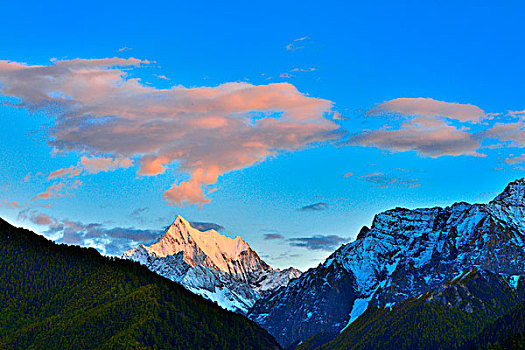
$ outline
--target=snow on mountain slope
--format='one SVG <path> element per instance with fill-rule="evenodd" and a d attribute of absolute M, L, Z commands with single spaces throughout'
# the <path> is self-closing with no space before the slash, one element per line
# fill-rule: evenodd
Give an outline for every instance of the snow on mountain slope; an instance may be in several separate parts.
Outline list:
<path fill-rule="evenodd" d="M 300 271 L 293 268 L 282 270 L 273 269 L 260 258 L 254 250 L 240 237 L 233 239 L 220 234 L 216 230 L 201 231 L 192 227 L 184 218 L 178 216 L 174 222 L 168 229 L 161 240 L 148 247 L 140 245 L 124 253 L 123 257 L 140 262 L 151 270 L 161 275 L 179 283 L 195 293 L 216 302 L 228 310 L 245 313 L 260 297 L 275 289 L 285 285 L 292 279 L 300 276 Z"/>
<path fill-rule="evenodd" d="M 283 345 L 302 340 L 320 332 L 336 334 L 362 314 L 370 304 L 382 307 L 398 303 L 411 296 L 419 295 L 436 287 L 464 271 L 471 268 L 479 268 L 507 276 L 525 275 L 525 252 L 523 243 L 525 238 L 525 178 L 509 184 L 502 193 L 486 205 L 458 203 L 446 208 L 429 208 L 412 210 L 397 208 L 376 215 L 370 229 L 364 227 L 355 241 L 340 247 L 321 265 L 304 273 L 301 277 L 290 282 L 286 288 L 282 288 L 257 301 L 248 315 L 264 327 Z"/>

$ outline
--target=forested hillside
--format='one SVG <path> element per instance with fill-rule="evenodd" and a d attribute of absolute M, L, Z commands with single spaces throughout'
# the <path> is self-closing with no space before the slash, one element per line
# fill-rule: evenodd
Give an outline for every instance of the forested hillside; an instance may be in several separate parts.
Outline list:
<path fill-rule="evenodd" d="M 391 308 L 370 308 L 360 317 L 340 334 L 318 334 L 298 346 L 299 349 L 426 349 L 491 349 L 493 345 L 517 345 L 497 348 L 516 349 L 521 335 L 525 327 L 523 320 L 523 282 L 514 290 L 499 276 L 484 270 L 473 270 L 462 276 L 418 297 L 410 298 Z"/>
<path fill-rule="evenodd" d="M 218 349 L 279 349 L 278 345 L 268 333 L 254 323 L 239 315 L 226 311 L 134 262 L 103 257 L 96 250 L 56 244 L 30 231 L 14 227 L 0 219 L 0 334 L 0 348 L 5 349 Z"/>

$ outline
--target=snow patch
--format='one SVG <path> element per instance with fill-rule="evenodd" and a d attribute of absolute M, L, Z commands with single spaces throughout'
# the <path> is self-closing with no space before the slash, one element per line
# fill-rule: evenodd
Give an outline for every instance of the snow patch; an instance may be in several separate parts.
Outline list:
<path fill-rule="evenodd" d="M 520 276 L 521 275 L 514 275 L 510 276 L 510 283 L 511 287 L 514 287 L 512 288 L 517 289 L 518 283 Z"/>
<path fill-rule="evenodd" d="M 371 296 L 367 298 L 359 298 L 354 300 L 354 302 L 351 313 L 350 314 L 350 319 L 348 323 L 340 332 L 341 333 L 352 323 L 360 316 L 365 312 L 371 299 L 372 299 L 372 296 Z"/>

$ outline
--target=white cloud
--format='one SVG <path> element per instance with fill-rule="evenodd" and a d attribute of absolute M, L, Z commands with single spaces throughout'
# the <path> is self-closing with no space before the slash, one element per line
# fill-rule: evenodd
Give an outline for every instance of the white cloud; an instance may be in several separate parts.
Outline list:
<path fill-rule="evenodd" d="M 293 51 L 294 51 L 305 48 L 304 42 L 309 40 L 310 38 L 306 36 L 294 40 L 286 46 L 286 50 Z"/>

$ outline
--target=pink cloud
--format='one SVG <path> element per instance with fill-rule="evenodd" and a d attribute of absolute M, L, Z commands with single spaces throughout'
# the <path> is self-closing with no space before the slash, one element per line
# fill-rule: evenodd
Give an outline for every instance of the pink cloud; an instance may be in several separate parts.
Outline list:
<path fill-rule="evenodd" d="M 393 113 L 408 116 L 437 117 L 444 117 L 457 120 L 463 122 L 468 122 L 477 123 L 485 116 L 485 112 L 475 105 L 467 104 L 453 103 L 435 100 L 431 98 L 399 98 L 384 102 L 373 108 L 366 113 L 369 115 L 380 115 L 384 113 Z"/>
<path fill-rule="evenodd" d="M 132 165 L 131 159 L 137 159 L 141 165 L 138 173 L 145 175 L 161 174 L 171 164 L 176 164 L 175 171 L 190 174 L 190 180 L 174 184 L 163 196 L 171 204 L 193 203 L 200 204 L 210 201 L 204 193 L 211 193 L 207 187 L 214 184 L 221 174 L 250 166 L 282 151 L 294 151 L 319 143 L 336 139 L 338 126 L 329 117 L 333 114 L 331 101 L 307 96 L 288 83 L 257 85 L 239 82 L 222 84 L 218 86 L 189 88 L 177 86 L 167 89 L 159 89 L 141 84 L 139 79 L 128 77 L 129 69 L 150 63 L 136 59 L 106 58 L 102 59 L 78 59 L 67 61 L 57 61 L 47 66 L 31 66 L 14 62 L 0 61 L 0 82 L 3 87 L 2 94 L 19 99 L 18 106 L 33 111 L 47 111 L 56 117 L 50 133 L 49 144 L 61 152 L 72 151 L 90 155 L 83 157 L 81 163 L 89 172 L 108 171 Z"/>
<path fill-rule="evenodd" d="M 486 131 L 478 130 L 484 128 L 490 118 L 494 118 L 495 113 L 487 114 L 479 107 L 469 104 L 454 103 L 439 101 L 429 98 L 397 98 L 380 104 L 365 113 L 369 116 L 376 116 L 380 118 L 381 128 L 367 129 L 355 134 L 349 139 L 348 144 L 364 146 L 371 146 L 397 152 L 416 151 L 418 155 L 435 158 L 446 155 L 453 156 L 466 155 L 480 157 L 486 156 L 478 152 L 487 136 Z M 385 118 L 384 115 L 394 114 L 400 118 Z M 472 124 L 476 124 L 475 129 Z"/>
<path fill-rule="evenodd" d="M 522 120 L 510 123 L 496 123 L 489 129 L 483 133 L 485 137 L 487 137 L 499 140 L 499 141 L 510 142 L 512 146 L 521 147 L 525 147 L 525 124 Z"/>
<path fill-rule="evenodd" d="M 509 116 L 516 117 L 522 119 L 525 117 L 525 110 L 521 110 L 523 111 L 509 111 L 507 112 Z"/>
<path fill-rule="evenodd" d="M 434 126 L 427 126 L 417 123 L 406 123 L 403 128 L 395 130 L 378 130 L 368 131 L 355 137 L 352 141 L 356 144 L 367 146 L 373 146 L 394 151 L 407 151 L 414 150 L 420 155 L 434 158 L 445 155 L 450 155 L 455 156 L 462 155 L 466 155 L 482 157 L 484 155 L 477 152 L 480 147 L 480 140 L 473 134 L 455 128 L 444 123 Z"/>
<path fill-rule="evenodd" d="M 58 223 L 56 219 L 44 213 L 40 213 L 36 210 L 28 208 L 21 211 L 18 215 L 18 219 L 24 220 L 28 220 L 38 225 L 43 226 L 56 227 Z"/>
<path fill-rule="evenodd" d="M 33 201 L 42 199 L 46 199 L 62 197 L 66 196 L 66 191 L 70 189 L 75 189 L 82 185 L 82 182 L 79 180 L 75 180 L 73 183 L 59 182 L 47 187 L 45 191 L 36 195 L 33 199 Z"/>
<path fill-rule="evenodd" d="M 375 172 L 367 174 L 366 174 L 359 177 L 359 178 L 363 178 L 374 177 L 384 175 L 382 172 Z"/>
<path fill-rule="evenodd" d="M 190 180 L 184 181 L 177 185 L 173 185 L 169 190 L 164 193 L 164 198 L 175 203 L 181 207 L 184 203 L 191 204 L 200 204 L 200 205 L 211 202 L 205 195 L 202 190 L 202 187 L 207 184 L 215 183 L 217 181 L 220 171 L 218 168 L 207 170 L 200 168 L 192 172 Z M 214 191 L 215 190 L 213 189 L 207 192 Z"/>
<path fill-rule="evenodd" d="M 172 80 L 170 79 L 164 75 L 159 75 L 155 74 L 153 75 L 160 79 L 165 80 Z"/>
<path fill-rule="evenodd" d="M 519 156 L 511 156 L 505 159 L 505 162 L 508 164 L 512 165 L 516 164 L 523 163 L 525 162 L 525 154 L 523 154 Z"/>
<path fill-rule="evenodd" d="M 35 216 L 33 222 L 39 225 L 52 225 L 53 223 L 52 218 L 49 216 L 45 214 L 37 214 L 39 215 Z"/>
<path fill-rule="evenodd" d="M 17 201 L 13 201 L 9 202 L 6 200 L 3 201 L 3 206 L 1 203 L 0 206 L 1 208 L 2 206 L 8 209 L 13 209 L 22 208 L 22 207 Z"/>
<path fill-rule="evenodd" d="M 55 197 L 60 196 L 60 191 L 64 188 L 65 184 L 63 183 L 57 183 L 47 187 L 45 191 L 37 194 L 33 199 L 35 202 L 35 200 L 44 199 L 48 199 L 52 197 Z"/>
<path fill-rule="evenodd" d="M 67 176 L 69 178 L 77 176 L 82 172 L 82 168 L 80 167 L 70 166 L 72 167 L 67 168 L 59 169 L 50 173 L 48 176 L 48 180 Z"/>
<path fill-rule="evenodd" d="M 118 168 L 128 168 L 133 165 L 132 161 L 128 158 L 118 159 L 114 159 L 107 157 L 97 157 L 89 158 L 85 156 L 81 156 L 81 163 L 84 168 L 88 173 L 95 174 L 101 172 L 113 171 Z"/>
<path fill-rule="evenodd" d="M 164 173 L 166 169 L 165 166 L 172 161 L 167 157 L 146 156 L 142 158 L 140 168 L 138 173 L 142 175 L 156 175 Z"/>

